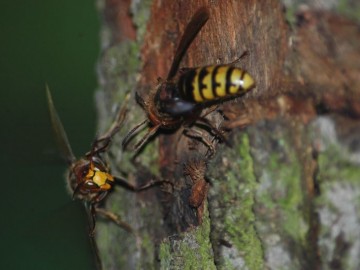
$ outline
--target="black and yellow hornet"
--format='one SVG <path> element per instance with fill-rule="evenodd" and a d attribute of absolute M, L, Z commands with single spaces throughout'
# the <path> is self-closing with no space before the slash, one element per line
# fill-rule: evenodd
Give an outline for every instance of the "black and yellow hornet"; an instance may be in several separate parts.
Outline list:
<path fill-rule="evenodd" d="M 221 132 L 214 128 L 208 120 L 202 114 L 203 109 L 208 108 L 213 105 L 241 96 L 250 90 L 255 86 L 255 82 L 251 75 L 244 70 L 234 67 L 233 63 L 221 65 L 212 65 L 203 67 L 191 68 L 179 68 L 180 63 L 185 53 L 192 42 L 209 18 L 209 12 L 206 6 L 198 9 L 187 26 L 181 39 L 166 80 L 160 80 L 156 88 L 150 91 L 149 95 L 145 100 L 136 93 L 136 97 L 137 101 L 147 114 L 147 119 L 136 125 L 126 136 L 123 141 L 124 148 L 132 136 L 142 125 L 150 123 L 150 128 L 143 138 L 133 147 L 136 150 L 140 149 L 148 139 L 152 136 L 160 129 L 178 129 L 181 125 L 190 126 L 196 123 L 204 125 L 210 128 L 217 136 L 222 137 Z"/>

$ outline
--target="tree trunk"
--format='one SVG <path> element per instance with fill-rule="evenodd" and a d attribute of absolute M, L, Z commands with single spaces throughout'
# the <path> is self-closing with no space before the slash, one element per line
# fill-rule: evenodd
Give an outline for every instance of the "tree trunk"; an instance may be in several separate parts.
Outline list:
<path fill-rule="evenodd" d="M 137 155 L 131 151 L 131 146 L 141 138 L 146 130 L 135 136 L 126 152 L 121 150 L 121 140 L 130 129 L 147 117 L 132 97 L 125 126 L 115 138 L 109 155 L 113 174 L 125 176 L 130 182 L 139 186 L 154 179 L 171 181 L 172 185 L 167 184 L 138 193 L 116 188 L 106 201 L 106 208 L 121 216 L 134 230 L 133 235 L 105 220 L 98 222 L 96 234 L 104 269 L 360 269 L 360 171 L 359 167 L 360 97 L 360 34 L 358 24 L 326 10 L 307 9 L 291 15 L 292 6 L 285 10 L 281 2 L 274 0 L 229 1 L 225 0 L 207 1 L 203 0 L 165 1 L 97 0 L 103 17 L 102 48 L 99 69 L 101 88 L 97 95 L 100 131 L 106 130 L 113 118 L 115 105 L 121 105 L 127 91 L 145 98 L 156 85 L 158 77 L 166 78 L 177 46 L 187 24 L 198 8 L 204 6 L 209 9 L 210 17 L 186 53 L 180 67 L 196 67 L 233 62 L 246 51 L 247 55 L 234 64 L 248 71 L 256 81 L 256 88 L 244 96 L 222 104 L 207 116 L 213 125 L 227 131 L 225 135 L 231 146 L 219 142 L 211 133 L 201 130 L 201 136 L 214 144 L 215 154 L 211 156 L 208 148 L 200 140 L 183 135 L 183 128 L 170 132 L 159 131 Z"/>

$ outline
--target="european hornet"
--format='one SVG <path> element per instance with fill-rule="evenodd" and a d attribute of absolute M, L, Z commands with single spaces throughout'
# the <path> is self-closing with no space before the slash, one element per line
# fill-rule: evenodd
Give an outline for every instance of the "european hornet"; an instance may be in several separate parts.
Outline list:
<path fill-rule="evenodd" d="M 95 216 L 97 211 L 106 216 L 111 217 L 114 215 L 109 214 L 103 209 L 98 209 L 95 205 L 104 199 L 108 193 L 112 189 L 115 182 L 119 182 L 123 185 L 129 185 L 125 179 L 119 177 L 115 177 L 111 174 L 108 166 L 104 159 L 103 155 L 107 150 L 113 137 L 119 130 L 125 118 L 126 110 L 125 106 L 120 110 L 116 120 L 107 132 L 93 142 L 91 149 L 83 158 L 77 160 L 73 153 L 65 131 L 54 105 L 49 88 L 47 86 L 46 90 L 50 114 L 51 122 L 55 135 L 56 140 L 62 155 L 69 166 L 69 172 L 67 180 L 68 188 L 74 198 L 82 200 L 89 215 L 90 225 L 90 235 L 94 234 L 95 226 Z M 126 227 L 122 223 L 119 225 Z M 118 223 L 120 221 L 113 220 Z"/>
<path fill-rule="evenodd" d="M 133 186 L 125 179 L 118 176 L 114 176 L 110 173 L 110 169 L 104 157 L 107 150 L 113 137 L 120 129 L 124 121 L 126 114 L 126 106 L 120 109 L 115 121 L 106 133 L 95 140 L 92 144 L 91 150 L 83 157 L 77 160 L 73 153 L 63 126 L 54 105 L 49 89 L 47 87 L 47 96 L 53 130 L 62 155 L 70 167 L 67 180 L 68 188 L 74 198 L 79 199 L 83 201 L 89 217 L 90 223 L 90 236 L 93 236 L 95 228 L 95 217 L 97 213 L 110 219 L 118 225 L 131 232 L 130 226 L 118 219 L 116 215 L 95 206 L 102 201 L 113 188 L 115 183 L 129 190 L 136 192 L 141 191 L 165 181 L 152 181 L 140 187 Z M 124 103 L 128 102 L 129 96 L 128 94 Z"/>
<path fill-rule="evenodd" d="M 97 268 L 102 269 L 101 261 L 96 243 L 94 238 L 95 222 L 95 215 L 99 214 L 109 219 L 129 232 L 132 232 L 132 228 L 126 223 L 120 220 L 118 216 L 104 209 L 97 207 L 97 204 L 102 201 L 113 188 L 114 184 L 118 184 L 124 188 L 134 192 L 142 191 L 149 188 L 169 181 L 151 181 L 144 185 L 137 187 L 131 184 L 124 178 L 117 176 L 113 176 L 110 172 L 110 168 L 105 160 L 104 155 L 107 151 L 113 137 L 120 129 L 125 119 L 127 110 L 126 105 L 130 97 L 128 94 L 124 101 L 125 106 L 120 109 L 113 124 L 106 133 L 95 140 L 92 144 L 91 150 L 83 157 L 77 160 L 73 153 L 63 126 L 54 105 L 50 91 L 47 86 L 46 90 L 51 120 L 56 140 L 63 156 L 69 165 L 69 171 L 67 180 L 68 188 L 74 198 L 82 200 L 89 218 L 90 224 L 90 241 L 96 257 Z"/>
<path fill-rule="evenodd" d="M 126 136 L 123 141 L 124 148 L 132 136 L 141 126 L 149 123 L 151 127 L 145 135 L 134 147 L 136 151 L 142 147 L 146 141 L 160 129 L 176 129 L 183 125 L 188 127 L 194 124 L 200 124 L 209 128 L 219 137 L 223 138 L 221 132 L 211 125 L 202 113 L 203 109 L 208 108 L 213 105 L 222 102 L 238 97 L 250 90 L 255 86 L 255 81 L 246 71 L 232 66 L 236 61 L 232 63 L 221 65 L 213 65 L 195 68 L 179 68 L 180 63 L 185 53 L 192 42 L 209 18 L 209 12 L 206 6 L 198 9 L 187 26 L 177 49 L 169 72 L 166 80 L 159 79 L 159 84 L 150 93 L 146 101 L 136 93 L 136 99 L 139 104 L 147 114 L 147 119 L 136 125 Z M 210 145 L 204 141 L 205 144 L 210 147 Z"/>

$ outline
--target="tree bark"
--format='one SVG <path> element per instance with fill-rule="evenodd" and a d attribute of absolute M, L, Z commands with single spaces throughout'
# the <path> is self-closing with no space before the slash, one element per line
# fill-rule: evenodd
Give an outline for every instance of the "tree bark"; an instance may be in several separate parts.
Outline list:
<path fill-rule="evenodd" d="M 359 167 L 360 95 L 360 33 L 358 24 L 327 10 L 316 10 L 311 7 L 292 16 L 278 0 L 227 1 L 223 0 L 163 1 L 97 0 L 103 17 L 102 48 L 99 69 L 101 89 L 97 94 L 100 132 L 111 124 L 114 113 L 113 107 L 121 103 L 127 92 L 138 93 L 145 98 L 156 85 L 158 77 L 165 78 L 184 29 L 198 8 L 205 6 L 209 9 L 210 18 L 185 54 L 181 67 L 197 67 L 234 62 L 245 50 L 248 55 L 235 65 L 248 71 L 256 81 L 256 88 L 244 96 L 222 104 L 206 117 L 216 126 L 227 131 L 225 135 L 231 146 L 218 142 L 210 132 L 200 131 L 202 137 L 214 143 L 215 155 L 209 156 L 207 147 L 200 141 L 184 135 L 182 128 L 171 132 L 159 132 L 139 154 L 121 150 L 121 140 L 130 129 L 145 118 L 145 114 L 132 97 L 125 126 L 114 139 L 109 156 L 113 174 L 125 175 L 130 182 L 139 186 L 153 179 L 166 180 L 173 183 L 134 194 L 117 187 L 107 200 L 106 208 L 121 216 L 135 231 L 131 234 L 104 220 L 97 224 L 97 240 L 105 269 L 360 269 L 360 171 Z M 145 132 L 141 132 L 130 144 L 139 140 Z"/>

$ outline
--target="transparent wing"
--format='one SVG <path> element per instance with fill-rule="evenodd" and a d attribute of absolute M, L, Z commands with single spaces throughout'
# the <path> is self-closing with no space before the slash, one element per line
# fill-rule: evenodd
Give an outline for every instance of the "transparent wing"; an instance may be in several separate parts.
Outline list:
<path fill-rule="evenodd" d="M 65 131 L 61 121 L 55 108 L 50 91 L 48 85 L 46 85 L 46 91 L 49 109 L 50 113 L 50 117 L 52 125 L 53 130 L 55 135 L 55 139 L 57 143 L 62 156 L 69 164 L 73 163 L 75 161 L 75 157 L 73 153 L 70 145 Z"/>
<path fill-rule="evenodd" d="M 178 47 L 171 67 L 167 77 L 168 80 L 172 79 L 176 74 L 183 56 L 194 39 L 198 33 L 205 24 L 209 18 L 209 13 L 207 7 L 200 7 L 193 16 L 191 20 L 187 25 Z"/>

